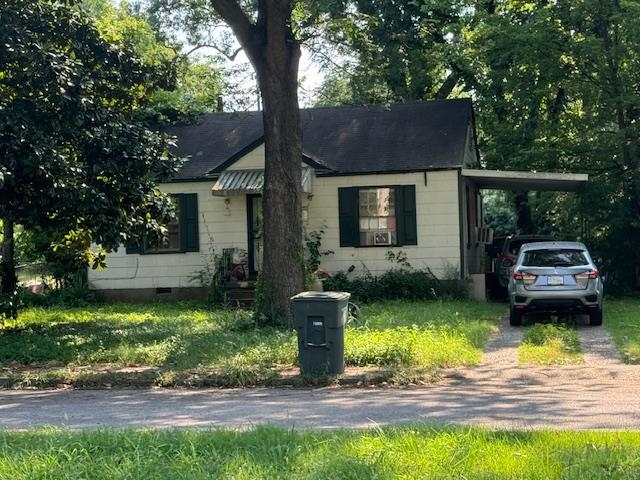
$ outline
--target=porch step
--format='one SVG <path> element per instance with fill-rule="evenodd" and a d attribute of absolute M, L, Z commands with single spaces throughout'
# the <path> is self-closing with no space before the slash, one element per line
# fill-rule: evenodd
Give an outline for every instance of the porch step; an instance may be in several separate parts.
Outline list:
<path fill-rule="evenodd" d="M 232 307 L 241 308 L 250 308 L 253 306 L 255 299 L 255 282 L 250 282 L 228 282 L 225 291 L 225 299 L 227 304 Z"/>

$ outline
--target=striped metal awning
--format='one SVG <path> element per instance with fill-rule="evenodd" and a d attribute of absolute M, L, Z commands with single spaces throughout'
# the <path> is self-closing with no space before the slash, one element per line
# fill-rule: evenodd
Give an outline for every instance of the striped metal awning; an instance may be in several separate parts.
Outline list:
<path fill-rule="evenodd" d="M 264 170 L 237 170 L 233 171 L 223 171 L 220 176 L 212 188 L 212 194 L 216 196 L 225 196 L 251 194 L 259 194 L 262 190 L 264 182 Z"/>
<path fill-rule="evenodd" d="M 225 196 L 255 194 L 261 194 L 264 183 L 264 170 L 228 170 L 222 172 L 212 188 L 212 194 L 215 196 Z M 301 185 L 303 193 L 311 193 L 311 168 L 303 168 L 302 173 Z"/>

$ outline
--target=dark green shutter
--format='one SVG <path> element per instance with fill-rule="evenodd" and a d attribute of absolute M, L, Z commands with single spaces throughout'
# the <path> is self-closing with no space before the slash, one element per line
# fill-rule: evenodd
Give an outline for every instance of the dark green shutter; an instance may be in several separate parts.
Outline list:
<path fill-rule="evenodd" d="M 198 213 L 197 194 L 182 194 L 177 195 L 179 202 L 179 214 L 181 246 L 181 251 L 186 252 L 195 252 L 199 251 Z"/>
<path fill-rule="evenodd" d="M 348 188 L 338 188 L 339 200 L 339 217 L 340 243 L 340 247 L 359 246 L 358 194 L 358 189 L 353 186 Z"/>
<path fill-rule="evenodd" d="M 397 236 L 398 245 L 417 245 L 416 203 L 415 189 L 415 185 L 396 186 L 397 211 L 398 227 Z"/>

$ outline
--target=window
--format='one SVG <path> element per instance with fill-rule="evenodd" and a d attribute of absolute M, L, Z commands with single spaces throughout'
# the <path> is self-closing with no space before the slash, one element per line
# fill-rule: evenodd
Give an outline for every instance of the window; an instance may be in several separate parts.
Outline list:
<path fill-rule="evenodd" d="M 359 187 L 339 188 L 340 246 L 390 246 L 413 245 L 417 243 L 415 197 L 415 186 L 410 184 L 405 186 Z"/>
<path fill-rule="evenodd" d="M 179 198 L 176 196 L 171 196 L 175 207 L 176 214 L 176 218 L 166 225 L 167 231 L 167 235 L 158 243 L 152 242 L 147 237 L 144 247 L 144 253 L 159 253 L 180 252 L 181 248 L 180 222 L 181 212 L 180 213 Z"/>
<path fill-rule="evenodd" d="M 565 249 L 559 249 L 555 250 L 547 249 L 535 250 L 526 251 L 522 263 L 523 266 L 541 267 L 562 267 L 585 266 L 589 264 L 583 252 L 579 250 Z"/>
<path fill-rule="evenodd" d="M 160 242 L 153 242 L 148 239 L 145 240 L 144 253 L 161 253 L 180 252 L 180 235 L 179 220 L 176 219 L 168 224 L 166 226 L 168 233 Z"/>
<path fill-rule="evenodd" d="M 395 191 L 391 188 L 368 188 L 359 190 L 359 228 L 360 242 L 360 246 L 383 245 L 391 245 L 397 243 L 396 227 L 395 204 Z"/>
<path fill-rule="evenodd" d="M 176 218 L 166 226 L 168 231 L 167 237 L 160 245 L 151 245 L 145 244 L 142 249 L 138 246 L 131 246 L 126 248 L 126 253 L 142 253 L 146 254 L 159 253 L 174 253 L 199 251 L 198 226 L 197 194 L 177 194 L 171 195 L 176 205 Z"/>

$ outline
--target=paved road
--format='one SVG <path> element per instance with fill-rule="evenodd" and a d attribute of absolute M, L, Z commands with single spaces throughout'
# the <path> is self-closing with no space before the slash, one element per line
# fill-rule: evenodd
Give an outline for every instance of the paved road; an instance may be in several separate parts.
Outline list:
<path fill-rule="evenodd" d="M 15 429 L 43 426 L 58 426 L 76 429 L 91 427 L 220 427 L 249 428 L 262 423 L 301 428 L 361 428 L 398 423 L 421 422 L 432 424 L 468 424 L 499 428 L 535 429 L 541 428 L 576 429 L 640 429 L 640 385 L 627 383 L 614 378 L 585 385 L 584 379 L 564 380 L 562 386 L 550 389 L 538 376 L 521 375 L 508 384 L 498 385 L 490 380 L 469 382 L 464 379 L 451 379 L 442 384 L 412 389 L 350 389 L 330 388 L 309 390 L 273 389 L 174 391 L 170 390 L 132 391 L 5 391 L 0 393 L 0 428 Z"/>
<path fill-rule="evenodd" d="M 546 429 L 640 429 L 640 367 L 621 364 L 603 329 L 581 329 L 583 346 L 587 345 L 584 365 L 567 367 L 531 368 L 517 366 L 514 350 L 519 340 L 518 329 L 505 330 L 490 342 L 483 364 L 473 369 L 456 369 L 445 372 L 445 379 L 437 384 L 413 388 L 353 388 L 288 389 L 191 390 L 0 391 L 0 429 L 19 429 L 44 426 L 68 427 L 72 429 L 106 427 L 166 428 L 176 427 L 249 428 L 257 425 L 268 424 L 299 428 L 365 428 L 381 425 L 416 422 L 431 424 L 459 424 L 484 426 L 493 428 Z"/>

